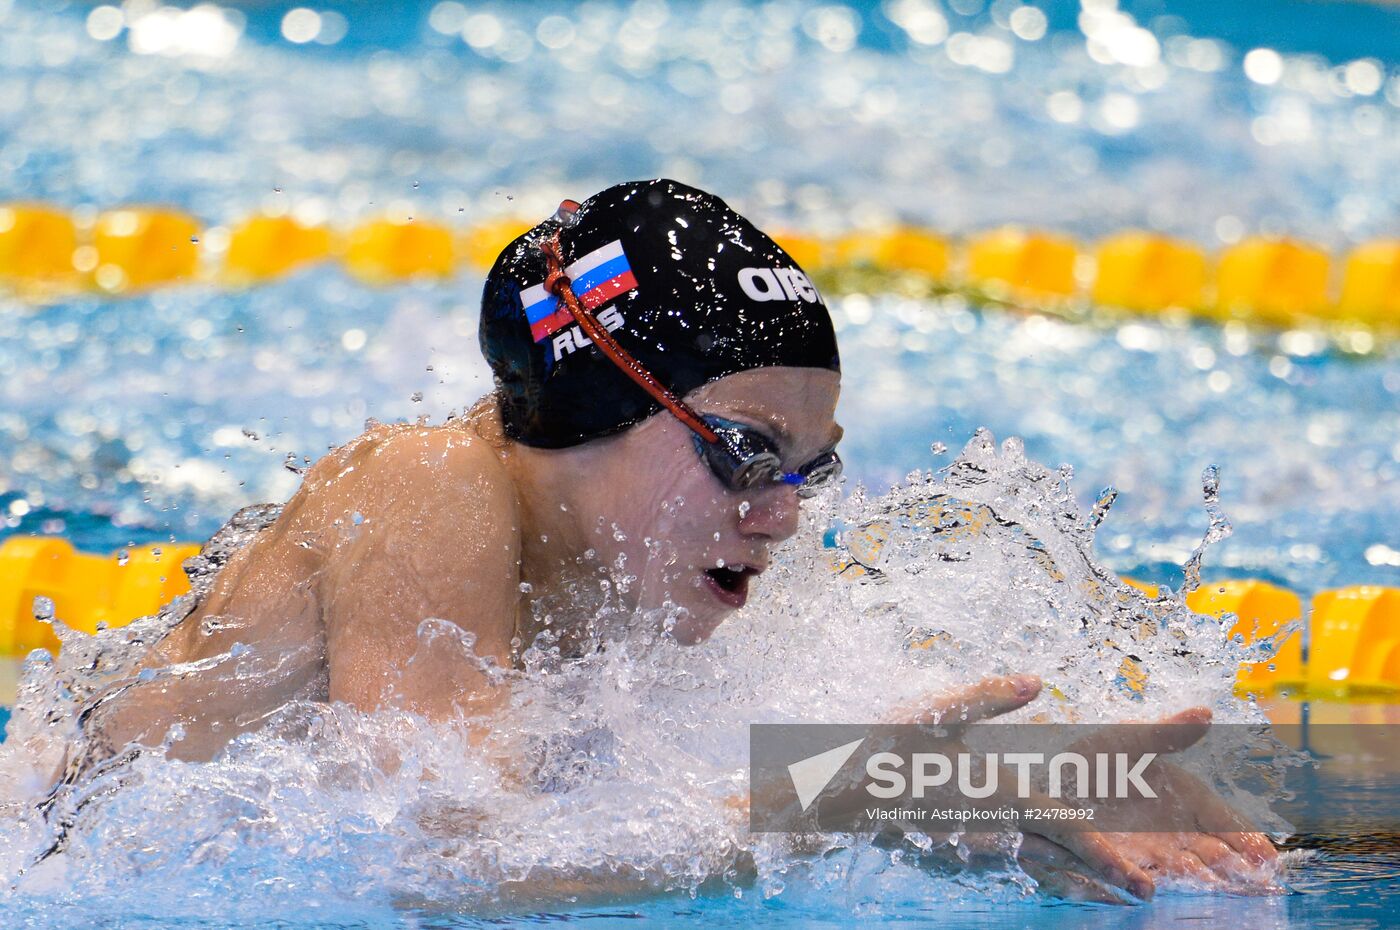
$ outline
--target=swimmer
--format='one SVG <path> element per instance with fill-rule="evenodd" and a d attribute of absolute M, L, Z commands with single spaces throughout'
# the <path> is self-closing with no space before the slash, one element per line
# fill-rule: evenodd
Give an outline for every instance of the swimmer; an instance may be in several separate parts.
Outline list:
<path fill-rule="evenodd" d="M 275 519 L 223 564 L 202 602 L 157 645 L 146 667 L 182 669 L 128 688 L 93 716 L 90 730 L 111 748 L 157 744 L 177 720 L 184 735 L 168 749 L 176 757 L 208 759 L 238 733 L 253 730 L 291 699 L 344 702 L 366 712 L 393 706 L 436 721 L 500 715 L 510 692 L 492 668 L 520 668 L 524 651 L 543 643 L 567 656 L 596 641 L 598 616 L 660 617 L 661 633 L 687 645 L 700 644 L 745 602 L 769 565 L 773 549 L 797 531 L 801 502 L 840 475 L 838 405 L 840 365 L 834 330 L 822 297 L 798 265 L 770 238 L 710 194 L 667 180 L 618 185 L 559 212 L 507 246 L 486 278 L 480 324 L 480 343 L 494 374 L 495 390 L 465 414 L 440 425 L 378 425 L 319 460 Z M 1258 834 L 1119 837 L 1074 833 L 1042 837 L 1043 858 L 1056 869 L 1150 898 L 1156 874 L 1231 880 L 1274 854 Z M 934 695 L 909 720 L 952 714 L 989 718 L 1027 704 L 1040 690 L 1038 679 L 992 678 L 954 693 Z M 424 652 L 419 630 L 426 617 L 447 621 L 470 635 L 479 664 Z"/>

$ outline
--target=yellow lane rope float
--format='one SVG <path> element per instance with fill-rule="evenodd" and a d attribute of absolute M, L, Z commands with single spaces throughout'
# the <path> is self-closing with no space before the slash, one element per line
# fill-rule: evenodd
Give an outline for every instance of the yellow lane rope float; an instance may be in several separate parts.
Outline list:
<path fill-rule="evenodd" d="M 869 283 L 871 273 L 977 297 L 1050 309 L 1079 300 L 1144 314 L 1177 309 L 1220 320 L 1245 320 L 1281 326 L 1341 324 L 1400 329 L 1400 239 L 1383 239 L 1355 246 L 1343 263 L 1314 245 L 1286 238 L 1248 237 L 1212 257 L 1198 245 L 1146 231 L 1126 230 L 1090 246 L 1053 232 L 1013 227 L 984 231 L 958 241 L 925 228 L 898 226 L 825 238 L 793 231 L 777 237 L 802 266 L 821 274 L 838 291 Z M 0 287 L 28 300 L 43 301 L 86 290 L 115 295 L 195 280 L 245 287 L 276 279 L 313 263 L 337 260 L 355 277 L 373 284 L 449 277 L 465 267 L 488 268 L 504 245 L 532 224 L 515 218 L 495 218 L 462 230 L 428 217 L 374 217 L 344 232 L 304 223 L 286 215 L 260 214 L 207 230 L 190 215 L 167 207 L 130 205 L 78 220 L 60 208 L 40 203 L 0 204 Z"/>
<path fill-rule="evenodd" d="M 182 562 L 200 551 L 198 543 L 151 545 L 104 555 L 81 553 L 61 537 L 14 535 L 0 543 L 0 656 L 21 656 L 38 647 L 57 651 L 60 646 L 47 619 L 55 617 L 69 627 L 91 633 L 103 626 L 116 627 L 150 614 L 190 589 Z M 1356 586 L 1320 592 L 1313 598 L 1308 622 L 1310 655 L 1304 663 L 1301 632 L 1288 635 L 1272 659 L 1241 665 L 1237 678 L 1237 691 L 1262 695 L 1280 691 L 1312 697 L 1393 699 L 1400 694 L 1400 589 L 1375 586 Z M 1260 637 L 1270 637 L 1305 620 L 1302 600 L 1294 593 L 1261 580 L 1243 579 L 1204 583 L 1186 598 L 1190 609 L 1209 616 L 1234 618 L 1227 635 L 1249 643 Z M 1155 598 L 1157 587 L 1126 578 L 1127 582 Z M 1130 680 L 1143 672 L 1129 668 L 1125 674 Z"/>
<path fill-rule="evenodd" d="M 78 552 L 68 540 L 58 537 L 15 535 L 0 543 L 0 655 L 22 655 L 37 647 L 58 651 L 59 644 L 47 619 L 56 617 L 69 627 L 93 634 L 101 626 L 116 627 L 150 614 L 189 589 L 188 579 L 181 566 L 184 560 L 199 553 L 200 545 L 187 543 L 138 547 L 104 556 Z"/>

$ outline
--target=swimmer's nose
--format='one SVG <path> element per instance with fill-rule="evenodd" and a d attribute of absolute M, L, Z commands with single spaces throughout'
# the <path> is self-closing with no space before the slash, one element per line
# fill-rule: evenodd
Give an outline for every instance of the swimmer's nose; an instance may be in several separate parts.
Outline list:
<path fill-rule="evenodd" d="M 776 542 L 788 539 L 796 533 L 799 524 L 800 504 L 795 488 L 790 485 L 774 485 L 746 495 L 747 509 L 741 505 L 738 528 L 741 534 L 748 536 L 763 536 Z"/>

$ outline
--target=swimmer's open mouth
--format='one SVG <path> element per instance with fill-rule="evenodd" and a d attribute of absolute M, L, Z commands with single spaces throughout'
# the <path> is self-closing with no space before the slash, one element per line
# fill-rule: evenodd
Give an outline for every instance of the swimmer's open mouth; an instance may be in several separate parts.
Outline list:
<path fill-rule="evenodd" d="M 737 565 L 713 568 L 704 571 L 705 584 L 720 601 L 731 607 L 741 607 L 747 600 L 747 591 L 750 578 L 757 576 L 762 570 L 739 564 Z"/>

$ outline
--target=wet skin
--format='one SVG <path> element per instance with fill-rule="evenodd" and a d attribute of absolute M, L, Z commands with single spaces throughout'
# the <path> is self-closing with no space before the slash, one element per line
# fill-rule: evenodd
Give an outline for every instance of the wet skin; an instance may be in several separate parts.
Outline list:
<path fill-rule="evenodd" d="M 152 667 L 214 659 L 242 644 L 248 652 L 192 677 L 164 679 L 125 699 L 106 725 L 113 742 L 158 740 L 173 719 L 183 722 L 186 736 L 171 752 L 206 759 L 236 734 L 254 727 L 291 698 L 344 701 L 366 711 L 392 704 L 438 721 L 491 710 L 505 695 L 456 643 L 419 637 L 424 618 L 442 618 L 474 636 L 473 656 L 508 667 L 534 639 L 547 616 L 564 649 L 574 648 L 603 601 L 601 581 L 608 581 L 622 608 L 681 607 L 669 633 L 685 644 L 703 641 L 741 602 L 754 578 L 741 579 L 733 591 L 717 590 L 704 573 L 720 564 L 764 570 L 772 547 L 798 529 L 798 498 L 792 486 L 776 484 L 737 493 L 726 489 L 697 455 L 689 431 L 670 414 L 658 414 L 621 433 L 569 449 L 539 450 L 506 441 L 493 400 L 487 397 L 464 418 L 439 426 L 379 425 L 315 463 L 277 521 L 229 559 L 205 602 L 158 646 Z M 774 440 L 789 471 L 831 448 L 841 435 L 834 419 L 840 375 L 826 370 L 777 367 L 741 372 L 703 386 L 686 398 L 696 409 L 759 427 Z"/>
<path fill-rule="evenodd" d="M 776 546 L 798 529 L 799 500 L 792 486 L 776 484 L 737 493 L 724 487 L 697 455 L 689 431 L 669 414 L 659 414 L 619 434 L 566 450 L 539 450 L 506 441 L 491 397 L 443 426 L 379 425 L 315 463 L 277 521 L 229 559 L 206 602 L 160 643 L 148 664 L 152 668 L 212 661 L 215 667 L 182 677 L 166 675 L 123 696 L 99 722 L 109 744 L 158 741 L 176 719 L 186 733 L 169 751 L 180 758 L 210 758 L 235 734 L 252 729 L 291 699 L 342 701 L 367 711 L 393 705 L 438 720 L 493 714 L 508 697 L 489 666 L 512 666 L 547 626 L 564 652 L 579 646 L 589 621 L 605 604 L 602 581 L 623 612 L 674 605 L 664 630 L 685 645 L 702 642 L 742 603 Z M 1027 868 L 1038 862 L 1048 885 L 1076 897 L 1106 896 L 1105 885 L 1148 898 L 1160 874 L 1257 890 L 1269 887 L 1273 849 L 1258 833 L 1226 838 L 1201 834 L 1119 836 L 1088 834 L 1031 838 Z M 834 419 L 840 376 L 819 369 L 769 368 L 731 374 L 687 396 L 697 410 L 756 426 L 774 440 L 789 471 L 831 448 L 841 435 Z M 925 708 L 905 713 L 910 722 L 956 710 L 962 720 L 998 716 L 1035 698 L 1039 681 L 993 678 L 951 693 L 931 694 Z M 456 635 L 420 636 L 425 617 L 449 621 L 438 630 L 472 634 L 470 649 Z M 745 567 L 744 576 L 720 587 L 710 571 L 720 564 Z M 250 648 L 222 661 L 239 644 Z"/>

